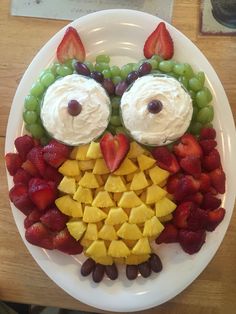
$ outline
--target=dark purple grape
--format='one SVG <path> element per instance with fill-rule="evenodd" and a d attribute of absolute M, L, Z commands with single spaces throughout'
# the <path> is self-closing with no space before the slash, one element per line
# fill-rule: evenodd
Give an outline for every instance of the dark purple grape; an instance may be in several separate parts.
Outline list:
<path fill-rule="evenodd" d="M 159 256 L 154 253 L 152 253 L 151 256 L 148 261 L 150 266 L 152 270 L 153 271 L 157 273 L 161 271 L 162 269 L 162 263 L 159 257 Z"/>
<path fill-rule="evenodd" d="M 83 263 L 83 264 L 81 268 L 81 273 L 83 276 L 87 276 L 94 270 L 95 266 L 95 261 L 93 259 L 89 258 Z"/>
<path fill-rule="evenodd" d="M 145 62 L 141 64 L 138 70 L 138 72 L 139 76 L 143 76 L 149 74 L 151 72 L 152 68 L 151 64 L 147 62 Z"/>
<path fill-rule="evenodd" d="M 93 71 L 90 73 L 90 77 L 97 81 L 97 82 L 102 83 L 104 79 L 104 77 L 102 73 L 97 71 Z"/>
<path fill-rule="evenodd" d="M 129 280 L 135 280 L 137 278 L 138 272 L 138 266 L 136 265 L 127 265 L 126 268 L 126 275 Z"/>
<path fill-rule="evenodd" d="M 139 76 L 138 72 L 137 71 L 133 71 L 129 73 L 126 79 L 127 84 L 129 85 L 135 81 Z"/>
<path fill-rule="evenodd" d="M 87 68 L 86 64 L 79 62 L 75 62 L 74 67 L 76 72 L 79 74 L 86 76 L 90 76 L 90 71 L 88 67 Z"/>
<path fill-rule="evenodd" d="M 159 100 L 152 100 L 147 106 L 148 111 L 153 114 L 159 113 L 162 110 L 163 106 L 162 102 Z"/>
<path fill-rule="evenodd" d="M 101 264 L 97 263 L 93 271 L 92 277 L 94 282 L 98 283 L 101 282 L 104 276 L 105 270 L 105 266 Z"/>
<path fill-rule="evenodd" d="M 114 280 L 118 278 L 118 271 L 116 266 L 114 263 L 111 265 L 106 265 L 105 267 L 105 271 L 108 277 L 112 280 Z"/>
<path fill-rule="evenodd" d="M 105 89 L 109 95 L 114 95 L 115 90 L 115 86 L 113 82 L 110 78 L 106 78 L 104 79 L 102 84 Z"/>
<path fill-rule="evenodd" d="M 142 276 L 142 277 L 146 278 L 150 276 L 151 272 L 151 268 L 148 262 L 144 262 L 138 265 L 138 269 L 140 273 Z"/>
<path fill-rule="evenodd" d="M 118 96 L 122 96 L 127 88 L 128 86 L 127 82 L 126 81 L 122 81 L 116 85 L 115 90 L 115 94 Z"/>
<path fill-rule="evenodd" d="M 68 104 L 68 105 L 67 109 L 69 114 L 73 116 L 76 116 L 81 112 L 82 108 L 81 104 L 76 100 L 70 100 Z"/>

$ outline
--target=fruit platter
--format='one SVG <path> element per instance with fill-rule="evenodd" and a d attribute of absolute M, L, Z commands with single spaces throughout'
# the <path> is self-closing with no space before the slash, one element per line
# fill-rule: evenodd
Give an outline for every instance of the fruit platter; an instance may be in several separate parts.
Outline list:
<path fill-rule="evenodd" d="M 231 218 L 235 194 L 235 179 L 231 174 L 235 149 L 233 120 L 226 95 L 216 73 L 201 52 L 182 34 L 173 27 L 156 17 L 144 13 L 127 10 L 107 10 L 88 15 L 75 21 L 57 33 L 38 53 L 23 76 L 16 93 L 9 118 L 6 138 L 5 159 L 8 174 L 9 196 L 15 221 L 22 238 L 29 251 L 39 265 L 54 282 L 72 296 L 85 303 L 106 310 L 127 312 L 145 309 L 158 305 L 172 298 L 188 286 L 205 268 L 216 252 L 223 239 Z"/>

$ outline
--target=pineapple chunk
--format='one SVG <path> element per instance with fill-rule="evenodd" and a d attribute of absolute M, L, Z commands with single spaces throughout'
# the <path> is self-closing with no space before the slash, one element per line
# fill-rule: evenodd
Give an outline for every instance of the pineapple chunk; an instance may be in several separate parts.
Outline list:
<path fill-rule="evenodd" d="M 164 227 L 155 215 L 151 219 L 146 221 L 144 226 L 143 235 L 145 237 L 152 237 L 156 236 L 162 232 L 164 228 Z"/>
<path fill-rule="evenodd" d="M 141 255 L 150 254 L 151 252 L 151 250 L 149 242 L 147 237 L 145 237 L 140 239 L 139 239 L 135 246 L 133 248 L 131 252 L 133 254 L 137 255 Z"/>
<path fill-rule="evenodd" d="M 95 223 L 100 221 L 106 218 L 107 216 L 107 214 L 100 209 L 100 208 L 92 206 L 85 206 L 83 218 L 83 221 L 89 223 Z"/>
<path fill-rule="evenodd" d="M 70 155 L 70 159 L 76 159 L 77 151 L 78 151 L 78 147 L 74 147 L 71 152 Z"/>
<path fill-rule="evenodd" d="M 107 191 L 100 191 L 96 196 L 93 201 L 92 204 L 92 206 L 103 207 L 111 207 L 115 205 L 114 201 L 112 199 Z"/>
<path fill-rule="evenodd" d="M 141 204 L 140 206 L 132 208 L 130 214 L 129 219 L 129 223 L 136 224 L 143 223 L 147 220 L 153 217 L 154 215 L 154 211 L 146 206 L 145 204 Z"/>
<path fill-rule="evenodd" d="M 80 243 L 84 248 L 88 248 L 92 243 L 94 241 L 86 239 L 84 237 L 80 240 Z M 85 253 L 86 255 L 86 252 Z"/>
<path fill-rule="evenodd" d="M 122 180 L 120 176 L 110 175 L 109 176 L 106 182 L 104 189 L 109 192 L 115 192 L 113 193 L 122 192 L 126 191 L 126 187 Z"/>
<path fill-rule="evenodd" d="M 138 196 L 136 195 L 134 191 L 127 191 L 129 192 L 124 192 L 121 198 L 118 203 L 118 206 L 121 207 L 126 208 L 124 207 L 130 208 L 138 206 L 142 204 L 142 202 Z"/>
<path fill-rule="evenodd" d="M 55 203 L 59 210 L 63 213 L 69 216 L 72 216 L 72 211 L 77 213 L 77 217 L 82 217 L 83 215 L 82 207 L 81 203 L 78 202 L 74 200 L 69 196 L 71 195 L 65 195 L 61 197 L 60 197 L 55 200 Z"/>
<path fill-rule="evenodd" d="M 126 258 L 125 264 L 126 263 L 128 265 L 137 265 L 142 263 L 148 260 L 150 256 L 148 255 L 136 255 L 132 254 L 130 255 Z"/>
<path fill-rule="evenodd" d="M 59 168 L 58 171 L 65 176 L 69 176 L 72 177 L 76 176 L 80 174 L 80 169 L 78 163 L 79 162 L 75 160 L 71 160 L 67 159 Z"/>
<path fill-rule="evenodd" d="M 123 223 L 127 221 L 128 221 L 128 216 L 125 211 L 121 208 L 111 208 L 105 221 L 105 224 L 110 225 L 122 224 Z"/>
<path fill-rule="evenodd" d="M 94 160 L 80 160 L 82 161 L 78 161 L 79 167 L 81 171 L 93 170 L 92 169 L 94 168 L 95 162 Z"/>
<path fill-rule="evenodd" d="M 108 256 L 96 257 L 92 257 L 93 260 L 97 263 L 104 265 L 112 265 L 114 262 L 112 257 L 107 255 Z"/>
<path fill-rule="evenodd" d="M 92 257 L 94 257 L 94 258 L 107 256 L 107 250 L 105 244 L 103 240 L 96 240 L 87 248 L 86 253 L 87 254 Z"/>
<path fill-rule="evenodd" d="M 76 190 L 76 183 L 74 178 L 69 178 L 71 177 L 64 176 L 60 183 L 58 187 L 57 187 L 61 192 L 69 194 L 74 194 Z"/>
<path fill-rule="evenodd" d="M 86 188 L 98 188 L 99 186 L 99 184 L 94 174 L 90 172 L 85 172 L 84 176 L 83 176 L 79 182 L 79 185 Z"/>
<path fill-rule="evenodd" d="M 169 172 L 157 166 L 154 167 L 149 170 L 149 175 L 151 179 L 154 184 L 158 184 L 165 180 L 169 177 Z"/>
<path fill-rule="evenodd" d="M 123 194 L 124 193 L 121 192 L 117 193 L 113 193 L 113 199 L 115 202 L 119 202 L 120 199 Z"/>
<path fill-rule="evenodd" d="M 159 221 L 162 223 L 168 222 L 169 221 L 173 219 L 173 215 L 172 214 L 168 214 L 168 215 L 160 217 L 158 217 Z"/>
<path fill-rule="evenodd" d="M 73 199 L 77 200 L 79 202 L 87 204 L 92 204 L 93 199 L 92 192 L 90 189 L 81 187 L 82 186 L 79 186 L 75 193 L 73 197 Z"/>
<path fill-rule="evenodd" d="M 105 224 L 100 230 L 98 234 L 98 237 L 104 240 L 116 240 L 118 238 L 115 230 L 113 226 L 111 225 L 109 225 Z"/>
<path fill-rule="evenodd" d="M 146 188 L 148 185 L 147 179 L 146 178 L 143 172 L 142 171 L 140 172 L 135 174 L 133 178 L 130 186 L 130 190 L 138 190 Z"/>
<path fill-rule="evenodd" d="M 104 159 L 97 159 L 95 162 L 95 164 L 93 169 L 93 173 L 95 174 L 104 175 L 110 173 L 110 171 L 107 166 Z"/>
<path fill-rule="evenodd" d="M 130 143 L 130 147 L 129 151 L 127 155 L 128 158 L 136 158 L 140 155 L 144 153 L 144 149 L 136 142 L 134 141 Z"/>
<path fill-rule="evenodd" d="M 146 204 L 150 204 L 155 203 L 164 197 L 167 193 L 167 191 L 161 188 L 157 185 L 153 184 L 153 185 L 147 188 Z"/>
<path fill-rule="evenodd" d="M 67 228 L 71 236 L 77 240 L 78 241 L 83 235 L 86 229 L 86 225 L 87 226 L 83 221 L 79 220 L 75 221 L 71 221 L 67 222 Z"/>
<path fill-rule="evenodd" d="M 86 231 L 83 238 L 88 240 L 92 240 L 93 241 L 98 239 L 98 231 L 97 224 L 89 223 L 88 223 Z"/>
<path fill-rule="evenodd" d="M 85 144 L 87 145 L 83 145 L 79 146 L 77 150 L 75 159 L 78 160 L 89 160 L 89 158 L 87 156 L 87 152 L 89 148 L 89 144 Z"/>
<path fill-rule="evenodd" d="M 139 168 L 143 171 L 148 169 L 152 167 L 156 162 L 156 160 L 147 156 L 143 154 L 142 154 L 138 156 L 137 159 L 139 166 Z"/>
<path fill-rule="evenodd" d="M 156 216 L 159 217 L 165 216 L 171 213 L 176 209 L 177 205 L 166 197 L 163 197 L 163 198 L 156 202 L 155 206 L 156 212 Z"/>
<path fill-rule="evenodd" d="M 100 143 L 98 142 L 94 142 L 92 141 L 89 146 L 86 156 L 87 158 L 92 159 L 97 159 L 102 157 L 102 155 L 100 147 Z"/>
<path fill-rule="evenodd" d="M 137 169 L 137 167 L 130 159 L 126 158 L 125 158 L 123 162 L 122 162 L 120 166 L 114 173 L 116 175 L 127 175 L 131 173 L 136 171 Z"/>
<path fill-rule="evenodd" d="M 126 257 L 130 255 L 130 251 L 128 247 L 126 245 L 122 240 L 112 240 L 108 249 L 108 255 L 112 257 L 118 258 L 122 257 Z"/>
<path fill-rule="evenodd" d="M 100 187 L 96 189 L 94 193 L 94 196 L 95 198 L 100 191 L 104 191 L 104 186 L 100 186 Z"/>
<path fill-rule="evenodd" d="M 122 225 L 117 232 L 117 235 L 121 238 L 131 240 L 137 240 L 141 238 L 142 236 L 142 234 L 140 230 L 136 224 L 131 224 L 126 222 L 122 224 Z"/>

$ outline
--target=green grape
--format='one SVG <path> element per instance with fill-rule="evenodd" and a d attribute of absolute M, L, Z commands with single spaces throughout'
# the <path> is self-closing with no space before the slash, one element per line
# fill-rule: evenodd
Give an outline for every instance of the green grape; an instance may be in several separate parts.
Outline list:
<path fill-rule="evenodd" d="M 170 76 L 176 79 L 178 79 L 179 78 L 177 74 L 172 71 L 170 72 L 168 72 L 168 76 Z"/>
<path fill-rule="evenodd" d="M 164 60 L 159 63 L 159 68 L 162 72 L 167 73 L 172 71 L 174 64 L 175 63 L 171 60 Z"/>
<path fill-rule="evenodd" d="M 60 65 L 60 63 L 52 63 L 54 64 L 50 67 L 50 71 L 55 75 L 57 75 L 57 67 L 61 66 Z"/>
<path fill-rule="evenodd" d="M 196 74 L 195 75 L 196 78 L 201 82 L 202 86 L 204 85 L 205 81 L 205 76 L 204 72 L 201 71 Z"/>
<path fill-rule="evenodd" d="M 107 128 L 107 130 L 113 134 L 114 136 L 116 133 L 116 127 L 110 124 L 109 124 Z"/>
<path fill-rule="evenodd" d="M 181 84 L 187 89 L 188 87 L 188 80 L 186 76 L 180 76 L 179 79 L 178 79 Z"/>
<path fill-rule="evenodd" d="M 150 59 L 146 61 L 151 64 L 152 68 L 152 70 L 156 70 L 158 67 L 158 62 L 154 59 Z"/>
<path fill-rule="evenodd" d="M 33 123 L 35 124 L 28 125 L 28 129 L 29 131 L 32 135 L 34 137 L 37 139 L 39 139 L 45 135 L 45 133 L 44 129 L 41 124 L 37 123 Z"/>
<path fill-rule="evenodd" d="M 196 94 L 193 90 L 189 89 L 188 92 L 194 102 L 196 99 Z"/>
<path fill-rule="evenodd" d="M 88 61 L 84 61 L 83 63 L 88 67 L 91 72 L 94 71 L 94 66 L 92 62 Z"/>
<path fill-rule="evenodd" d="M 66 66 L 73 70 L 74 68 L 74 63 L 78 61 L 75 59 L 69 59 L 65 61 L 64 64 Z"/>
<path fill-rule="evenodd" d="M 112 67 L 111 65 L 110 71 L 111 69 L 112 78 L 120 75 L 120 68 L 118 66 L 114 65 Z"/>
<path fill-rule="evenodd" d="M 119 115 L 119 107 L 117 108 L 112 108 L 112 116 L 115 116 Z"/>
<path fill-rule="evenodd" d="M 183 76 L 185 73 L 185 65 L 181 63 L 178 63 L 174 65 L 173 69 L 174 73 L 175 73 L 179 76 Z"/>
<path fill-rule="evenodd" d="M 113 96 L 111 99 L 111 103 L 112 107 L 112 108 L 116 109 L 114 108 L 120 108 L 120 99 L 122 99 L 118 96 Z"/>
<path fill-rule="evenodd" d="M 157 61 L 157 63 L 158 63 L 163 60 L 161 56 L 155 54 L 150 58 L 153 60 Z"/>
<path fill-rule="evenodd" d="M 210 103 L 211 102 L 213 97 L 212 96 L 211 92 L 208 87 L 204 86 L 203 89 L 207 94 L 208 98 L 208 103 Z"/>
<path fill-rule="evenodd" d="M 129 73 L 133 71 L 133 64 L 127 64 L 121 67 L 120 75 L 123 80 L 127 78 L 125 77 L 127 77 Z"/>
<path fill-rule="evenodd" d="M 31 88 L 30 93 L 32 95 L 36 97 L 42 95 L 44 91 L 44 86 L 38 81 L 34 83 Z"/>
<path fill-rule="evenodd" d="M 209 102 L 208 95 L 206 91 L 202 89 L 203 90 L 198 91 L 196 94 L 196 102 L 198 106 L 198 107 L 202 108 L 208 104 Z"/>
<path fill-rule="evenodd" d="M 96 58 L 96 63 L 109 63 L 110 61 L 110 57 L 109 56 L 104 54 L 105 55 L 98 55 Z"/>
<path fill-rule="evenodd" d="M 192 68 L 190 64 L 186 63 L 184 63 L 185 68 L 184 73 L 184 74 L 189 80 L 192 76 L 193 78 L 194 73 Z"/>
<path fill-rule="evenodd" d="M 200 132 L 202 128 L 202 123 L 198 122 L 195 122 L 191 124 L 190 127 L 190 132 L 194 134 L 195 135 L 201 134 L 200 133 Z"/>
<path fill-rule="evenodd" d="M 36 109 L 38 106 L 38 101 L 36 97 L 32 95 L 27 95 L 25 99 L 24 106 L 26 110 L 36 110 Z"/>
<path fill-rule="evenodd" d="M 134 63 L 132 69 L 133 71 L 137 71 L 139 68 L 140 64 L 138 63 Z"/>
<path fill-rule="evenodd" d="M 42 78 L 45 74 L 50 73 L 51 73 L 51 70 L 49 69 L 45 69 L 40 73 L 39 77 L 39 81 L 41 80 L 41 76 Z"/>
<path fill-rule="evenodd" d="M 189 88 L 194 91 L 196 92 L 202 89 L 203 85 L 202 84 L 196 77 L 191 77 L 193 78 L 189 79 Z"/>
<path fill-rule="evenodd" d="M 54 83 L 55 79 L 55 76 L 50 72 L 46 72 L 42 77 L 41 75 L 40 81 L 44 86 L 45 87 L 47 88 L 48 87 L 53 83 Z"/>
<path fill-rule="evenodd" d="M 96 71 L 101 72 L 106 69 L 110 69 L 110 67 L 108 63 L 102 62 L 100 63 L 96 63 L 94 67 Z"/>
<path fill-rule="evenodd" d="M 25 111 L 23 115 L 24 120 L 27 124 L 31 124 L 35 123 L 38 119 L 38 116 L 36 112 L 35 111 L 31 111 L 27 110 L 29 111 Z"/>
<path fill-rule="evenodd" d="M 211 106 L 206 106 L 202 108 L 201 108 L 198 113 L 197 116 L 197 121 L 203 124 L 205 124 L 212 121 L 213 119 L 214 114 L 213 109 Z"/>
<path fill-rule="evenodd" d="M 105 79 L 106 78 L 111 78 L 112 75 L 110 69 L 104 69 L 102 72 L 102 73 Z"/>
<path fill-rule="evenodd" d="M 209 114 L 210 112 L 208 119 L 208 123 L 212 122 L 214 118 L 214 110 L 213 106 L 209 105 L 208 104 Z"/>
<path fill-rule="evenodd" d="M 116 85 L 122 81 L 122 78 L 119 76 L 116 76 L 112 77 L 112 80 L 115 85 Z"/>
<path fill-rule="evenodd" d="M 198 108 L 194 106 L 193 107 L 193 112 L 192 117 L 192 121 L 195 121 L 197 118 L 198 112 Z"/>
<path fill-rule="evenodd" d="M 128 135 L 126 129 L 124 127 L 120 126 L 119 126 L 117 127 L 116 128 L 116 134 L 123 133 L 123 134 Z"/>
<path fill-rule="evenodd" d="M 65 65 L 61 65 L 57 67 L 56 71 L 58 75 L 64 77 L 73 73 L 72 69 Z"/>
<path fill-rule="evenodd" d="M 110 124 L 114 126 L 120 126 L 121 125 L 121 121 L 119 116 L 118 115 L 114 116 L 116 115 L 112 116 L 111 116 L 110 120 Z"/>
<path fill-rule="evenodd" d="M 205 126 L 203 127 L 208 128 L 213 128 L 213 124 L 210 122 L 207 123 L 203 125 Z"/>

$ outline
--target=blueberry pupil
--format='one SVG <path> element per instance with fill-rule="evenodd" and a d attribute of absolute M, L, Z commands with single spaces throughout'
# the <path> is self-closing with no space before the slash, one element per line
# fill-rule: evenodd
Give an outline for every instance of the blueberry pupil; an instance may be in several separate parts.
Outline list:
<path fill-rule="evenodd" d="M 68 103 L 68 113 L 73 116 L 76 116 L 81 112 L 82 108 L 81 104 L 76 100 L 70 100 Z"/>
<path fill-rule="evenodd" d="M 162 109 L 163 105 L 161 101 L 159 100 L 152 100 L 147 106 L 148 111 L 153 114 L 159 113 Z"/>

